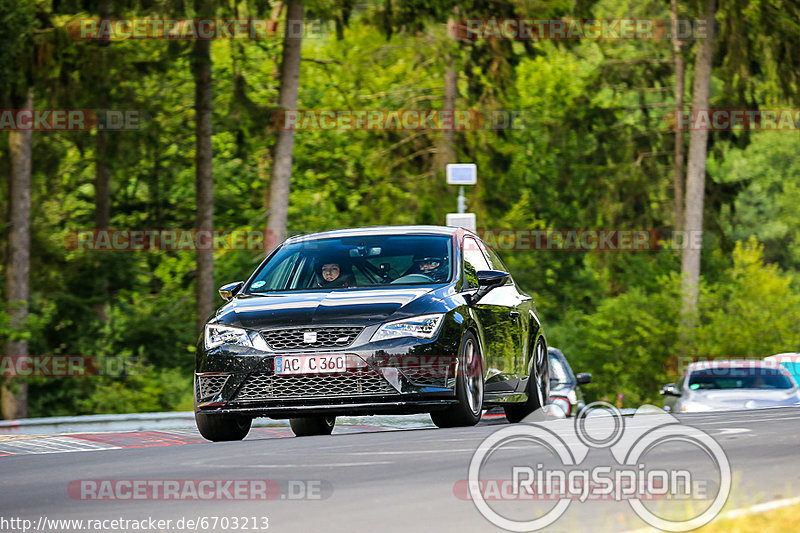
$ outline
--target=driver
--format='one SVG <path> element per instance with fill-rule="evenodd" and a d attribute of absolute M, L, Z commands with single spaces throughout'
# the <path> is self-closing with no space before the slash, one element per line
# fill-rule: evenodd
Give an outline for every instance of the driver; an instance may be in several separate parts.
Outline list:
<path fill-rule="evenodd" d="M 446 259 L 438 256 L 430 256 L 414 255 L 413 265 L 406 274 L 421 274 L 429 277 L 435 281 L 446 281 L 449 275 L 448 263 Z"/>

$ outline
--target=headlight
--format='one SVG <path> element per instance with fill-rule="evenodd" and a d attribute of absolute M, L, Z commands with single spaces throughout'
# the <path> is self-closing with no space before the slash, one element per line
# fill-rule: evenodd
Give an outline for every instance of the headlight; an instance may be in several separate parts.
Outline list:
<path fill-rule="evenodd" d="M 682 412 L 696 412 L 711 411 L 712 409 L 711 407 L 705 404 L 697 402 L 690 401 L 688 402 L 684 402 L 681 408 Z"/>
<path fill-rule="evenodd" d="M 211 349 L 223 344 L 249 346 L 253 348 L 253 343 L 248 335 L 247 331 L 241 328 L 214 324 L 207 324 L 205 327 L 205 349 Z"/>
<path fill-rule="evenodd" d="M 430 315 L 424 315 L 386 323 L 380 326 L 376 332 L 372 336 L 371 341 L 377 341 L 395 338 L 406 337 L 413 337 L 429 339 L 435 337 L 443 322 L 444 314 L 432 314 Z"/>

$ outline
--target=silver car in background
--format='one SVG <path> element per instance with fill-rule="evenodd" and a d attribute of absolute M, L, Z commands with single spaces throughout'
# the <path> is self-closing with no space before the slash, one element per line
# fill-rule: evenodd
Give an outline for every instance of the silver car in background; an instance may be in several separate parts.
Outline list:
<path fill-rule="evenodd" d="M 677 383 L 666 384 L 660 391 L 664 398 L 664 410 L 674 412 L 692 412 L 753 409 L 776 407 L 800 406 L 800 388 L 786 368 L 773 362 L 757 360 L 731 360 L 729 361 L 710 361 L 696 362 L 689 365 Z"/>

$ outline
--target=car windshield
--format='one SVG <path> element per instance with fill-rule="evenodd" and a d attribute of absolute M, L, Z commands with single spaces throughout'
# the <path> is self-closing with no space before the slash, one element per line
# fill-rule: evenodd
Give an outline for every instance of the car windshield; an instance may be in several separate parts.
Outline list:
<path fill-rule="evenodd" d="M 800 383 L 800 362 L 781 362 L 780 364 L 787 369 L 794 378 L 794 379 Z"/>
<path fill-rule="evenodd" d="M 259 270 L 247 289 L 249 293 L 319 289 L 347 289 L 361 287 L 396 285 L 419 285 L 450 282 L 452 275 L 452 249 L 449 235 L 380 235 L 376 236 L 358 236 L 299 241 L 285 245 Z"/>
<path fill-rule="evenodd" d="M 714 368 L 696 371 L 692 373 L 689 379 L 689 388 L 693 390 L 728 389 L 792 389 L 793 385 L 790 379 L 777 369 L 767 368 Z"/>

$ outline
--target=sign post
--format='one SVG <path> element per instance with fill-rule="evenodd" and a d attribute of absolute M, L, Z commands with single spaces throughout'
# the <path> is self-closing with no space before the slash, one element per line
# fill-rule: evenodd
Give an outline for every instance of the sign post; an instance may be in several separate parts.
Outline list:
<path fill-rule="evenodd" d="M 457 213 L 448 213 L 446 216 L 446 225 L 450 226 L 461 227 L 472 231 L 476 231 L 476 220 L 475 213 L 466 213 L 466 198 L 464 194 L 464 185 L 475 185 L 477 182 L 477 166 L 473 163 L 446 164 L 446 183 L 452 185 L 459 185 L 459 193 L 457 199 Z"/>

